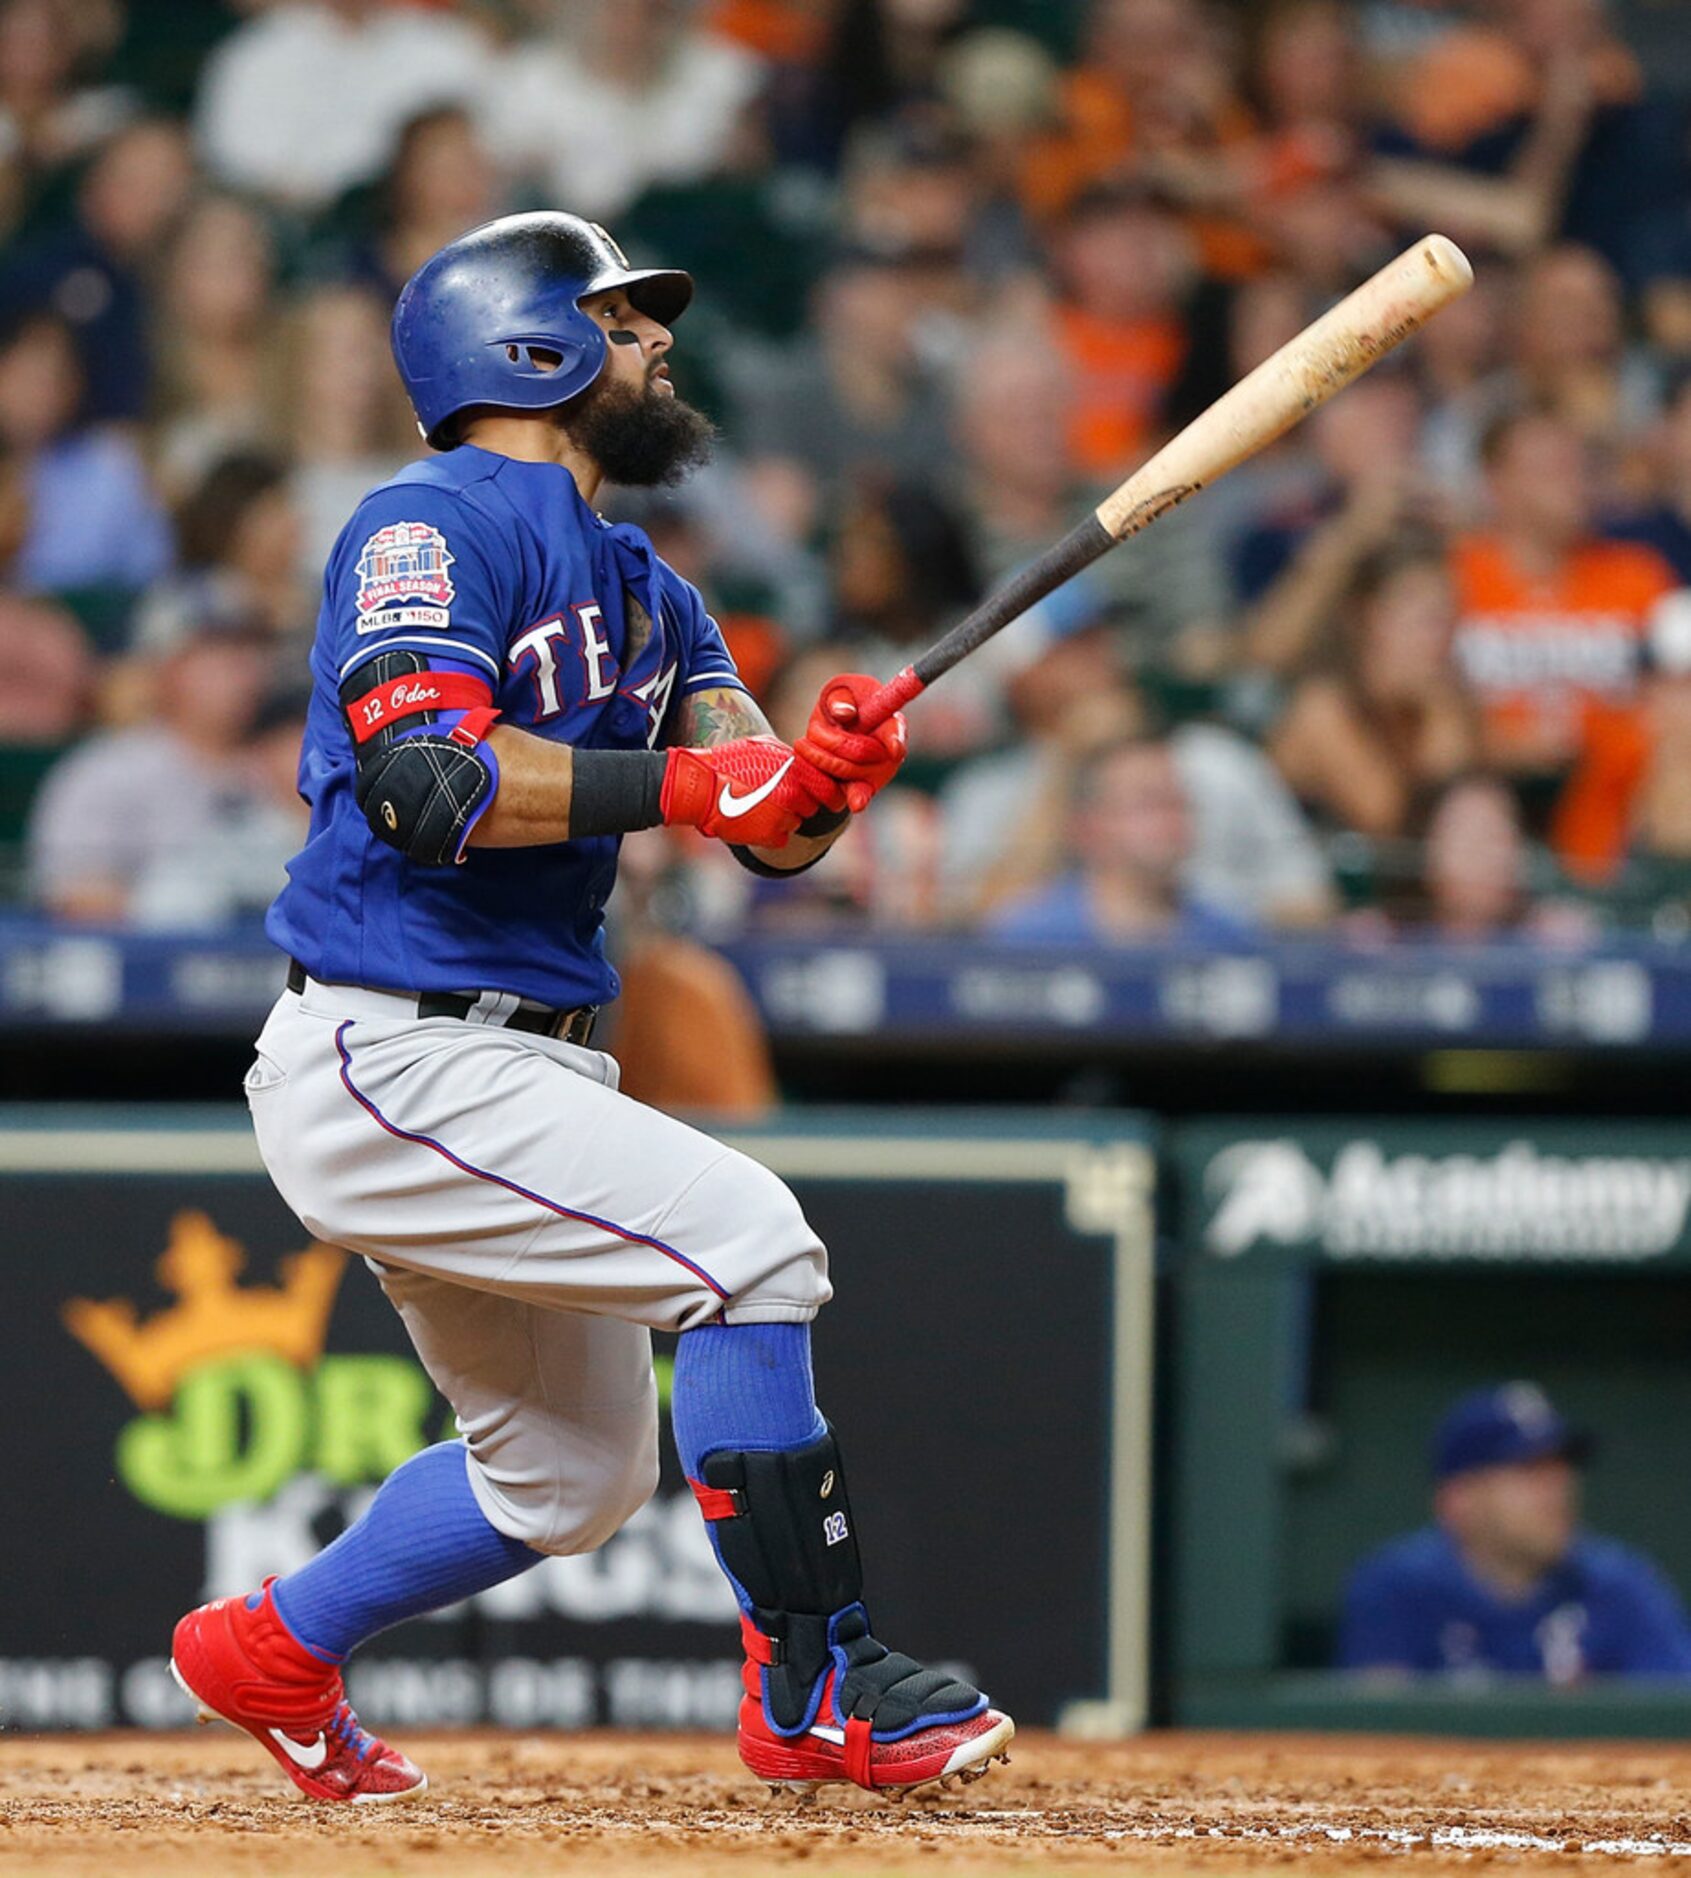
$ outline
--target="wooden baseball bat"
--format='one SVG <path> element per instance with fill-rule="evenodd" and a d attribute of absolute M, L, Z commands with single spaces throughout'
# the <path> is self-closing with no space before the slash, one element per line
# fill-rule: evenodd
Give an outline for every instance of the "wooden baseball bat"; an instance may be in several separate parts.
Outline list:
<path fill-rule="evenodd" d="M 859 728 L 872 729 L 1045 596 L 1108 551 L 1259 451 L 1372 366 L 1472 284 L 1472 267 L 1456 244 L 1433 233 L 1396 258 L 1253 370 L 1198 416 L 1098 505 L 1093 514 L 983 600 L 977 608 L 870 698 L 857 718 Z M 850 699 L 843 695 L 833 706 L 842 723 L 851 721 Z"/>

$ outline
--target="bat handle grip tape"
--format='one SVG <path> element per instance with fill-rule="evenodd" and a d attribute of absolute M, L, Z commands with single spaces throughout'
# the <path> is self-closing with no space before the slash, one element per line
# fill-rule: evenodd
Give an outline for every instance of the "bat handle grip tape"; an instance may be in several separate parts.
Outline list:
<path fill-rule="evenodd" d="M 925 688 L 925 682 L 917 673 L 914 666 L 907 666 L 870 696 L 857 715 L 856 729 L 867 732 L 878 728 Z"/>

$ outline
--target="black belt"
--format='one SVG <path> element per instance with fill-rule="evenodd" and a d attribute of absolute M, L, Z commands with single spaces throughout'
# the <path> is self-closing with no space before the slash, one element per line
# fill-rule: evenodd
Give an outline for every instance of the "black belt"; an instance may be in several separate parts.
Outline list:
<path fill-rule="evenodd" d="M 585 1048 L 589 1044 L 598 1012 L 596 1005 L 563 1010 L 531 1006 L 519 1007 L 506 1016 L 489 1020 L 493 1026 L 547 1036 Z M 480 994 L 422 993 L 415 997 L 418 1018 L 466 1019 L 475 1008 Z M 309 974 L 297 960 L 290 959 L 286 983 L 288 990 L 297 994 L 305 990 Z M 409 992 L 388 993 L 384 994 L 410 998 Z"/>

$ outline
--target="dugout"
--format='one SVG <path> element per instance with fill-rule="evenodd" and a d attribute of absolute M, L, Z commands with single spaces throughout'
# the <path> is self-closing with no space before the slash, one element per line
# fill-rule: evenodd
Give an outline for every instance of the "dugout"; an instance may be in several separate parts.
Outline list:
<path fill-rule="evenodd" d="M 1373 1546 L 1428 1519 L 1428 1439 L 1441 1412 L 1467 1387 L 1523 1375 L 1542 1382 L 1570 1417 L 1595 1429 L 1601 1446 L 1585 1481 L 1590 1526 L 1647 1550 L 1691 1598 L 1691 1496 L 1684 1491 L 1685 1438 L 1691 1422 L 1691 1126 L 1557 1122 L 1442 1124 L 1357 1120 L 1299 1123 L 1279 1132 L 1249 1122 L 1193 1124 L 1172 1132 L 1170 1178 L 1177 1241 L 1168 1289 L 1170 1521 L 1164 1664 L 1170 1719 L 1202 1726 L 1409 1729 L 1489 1734 L 1681 1736 L 1691 1722 L 1691 1689 L 1627 1679 L 1559 1689 L 1502 1679 L 1369 1691 L 1329 1668 L 1345 1574 Z"/>

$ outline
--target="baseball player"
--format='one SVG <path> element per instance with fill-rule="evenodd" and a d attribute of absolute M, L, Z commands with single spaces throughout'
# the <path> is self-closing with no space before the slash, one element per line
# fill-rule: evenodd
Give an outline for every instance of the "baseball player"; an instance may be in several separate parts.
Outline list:
<path fill-rule="evenodd" d="M 860 733 L 853 709 L 874 681 L 849 674 L 830 683 L 796 746 L 780 743 L 741 684 L 715 621 L 637 527 L 607 524 L 592 508 L 602 483 L 672 483 L 707 453 L 709 424 L 673 393 L 666 359 L 693 282 L 678 270 L 635 270 L 602 228 L 558 212 L 492 221 L 430 258 L 401 292 L 392 323 L 395 360 L 433 454 L 366 496 L 337 542 L 326 571 L 300 783 L 312 824 L 267 926 L 292 963 L 245 1083 L 259 1145 L 278 1190 L 313 1235 L 364 1256 L 455 1414 L 462 1439 L 428 1448 L 393 1472 L 359 1521 L 303 1569 L 188 1613 L 175 1629 L 171 1667 L 202 1711 L 248 1731 L 307 1795 L 340 1803 L 399 1800 L 427 1786 L 415 1764 L 358 1725 L 340 1675 L 349 1652 L 386 1626 L 473 1595 L 540 1562 L 598 1548 L 652 1495 L 659 1465 L 650 1329 L 679 1332 L 672 1411 L 678 1451 L 743 1614 L 742 1759 L 770 1784 L 808 1790 L 834 1780 L 888 1792 L 985 1770 L 1014 1732 L 978 1690 L 884 1647 L 871 1631 L 840 1451 L 812 1396 L 809 1323 L 830 1294 L 824 1250 L 788 1189 L 749 1158 L 618 1093 L 616 1063 L 589 1046 L 594 1013 L 617 993 L 601 933 L 622 834 L 663 824 L 697 827 L 763 876 L 812 866 L 903 761 L 903 721 Z"/>

